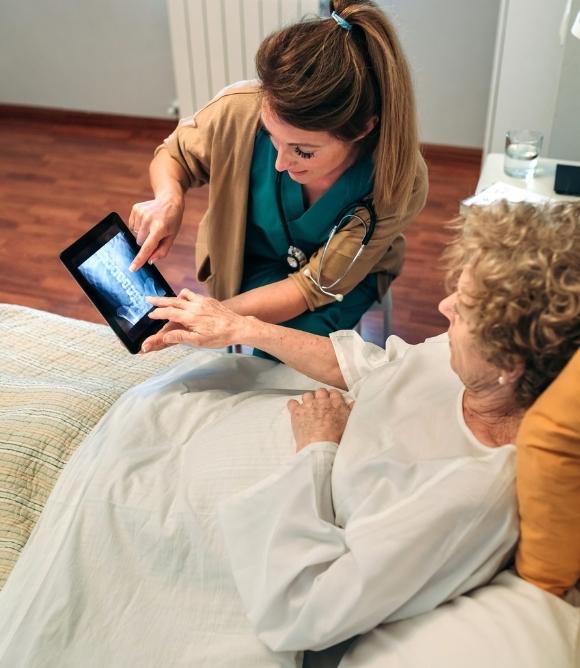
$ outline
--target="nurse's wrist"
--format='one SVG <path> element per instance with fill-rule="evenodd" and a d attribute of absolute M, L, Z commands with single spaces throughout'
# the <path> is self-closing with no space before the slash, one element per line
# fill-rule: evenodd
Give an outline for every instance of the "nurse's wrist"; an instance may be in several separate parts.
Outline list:
<path fill-rule="evenodd" d="M 180 184 L 176 183 L 175 185 L 167 186 L 161 189 L 157 189 L 155 192 L 155 199 L 168 205 L 183 209 L 184 205 L 185 194 Z"/>

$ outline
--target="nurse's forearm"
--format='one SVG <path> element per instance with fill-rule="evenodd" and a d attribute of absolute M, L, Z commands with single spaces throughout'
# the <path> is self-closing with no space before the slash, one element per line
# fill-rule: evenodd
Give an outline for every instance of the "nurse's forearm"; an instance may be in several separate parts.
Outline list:
<path fill-rule="evenodd" d="M 149 172 L 151 186 L 156 198 L 162 197 L 176 199 L 183 199 L 184 194 L 188 187 L 188 180 L 186 172 L 178 162 L 171 157 L 167 150 L 160 150 L 150 163 Z"/>
<path fill-rule="evenodd" d="M 287 365 L 312 378 L 326 384 L 342 389 L 347 389 L 332 343 L 329 338 L 264 322 L 253 317 L 240 318 L 239 331 L 236 332 L 235 339 L 240 344 L 258 348 L 274 356 Z"/>
<path fill-rule="evenodd" d="M 287 321 L 306 311 L 308 307 L 305 299 L 293 280 L 287 278 L 280 281 L 244 292 L 232 298 L 223 301 L 224 305 L 240 315 L 251 315 L 269 323 L 278 323 Z"/>

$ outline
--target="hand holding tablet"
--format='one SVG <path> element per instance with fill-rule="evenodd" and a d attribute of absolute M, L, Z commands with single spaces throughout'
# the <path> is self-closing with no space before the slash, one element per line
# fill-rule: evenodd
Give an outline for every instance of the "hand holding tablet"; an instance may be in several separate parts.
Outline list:
<path fill-rule="evenodd" d="M 139 352 L 142 342 L 162 328 L 166 321 L 152 320 L 147 316 L 155 308 L 144 299 L 148 296 L 176 296 L 155 265 L 146 264 L 134 273 L 129 268 L 139 251 L 139 246 L 131 233 L 117 213 L 111 213 L 60 254 L 60 259 L 129 351 L 134 354 Z"/>

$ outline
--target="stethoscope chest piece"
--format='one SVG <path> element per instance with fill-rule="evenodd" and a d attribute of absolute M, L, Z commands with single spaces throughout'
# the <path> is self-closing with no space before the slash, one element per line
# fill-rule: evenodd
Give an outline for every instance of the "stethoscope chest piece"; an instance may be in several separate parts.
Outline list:
<path fill-rule="evenodd" d="M 289 245 L 287 252 L 287 256 L 286 260 L 291 269 L 296 270 L 300 268 L 306 264 L 307 260 L 307 256 L 301 249 L 294 245 Z"/>
<path fill-rule="evenodd" d="M 369 194 L 366 198 L 353 202 L 342 209 L 337 216 L 337 222 L 332 229 L 326 242 L 323 247 L 316 277 L 312 275 L 308 267 L 304 270 L 304 275 L 310 279 L 322 293 L 329 295 L 339 302 L 343 300 L 343 294 L 330 292 L 349 272 L 368 244 L 373 234 L 377 220 L 376 212 Z M 340 276 L 328 285 L 323 285 L 321 281 L 325 259 L 331 241 L 337 233 L 343 229 L 352 220 L 356 220 L 364 229 L 364 235 L 361 240 L 361 245 L 347 267 Z M 281 188 L 281 174 L 279 171 L 276 176 L 276 200 L 279 216 L 288 244 L 286 259 L 288 265 L 294 272 L 303 268 L 308 262 L 307 256 L 294 242 L 283 208 Z M 356 209 L 365 209 L 368 214 L 368 221 L 362 218 Z"/>

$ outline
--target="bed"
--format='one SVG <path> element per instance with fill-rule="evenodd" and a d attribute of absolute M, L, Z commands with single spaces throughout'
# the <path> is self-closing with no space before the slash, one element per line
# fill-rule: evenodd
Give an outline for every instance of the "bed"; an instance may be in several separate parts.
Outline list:
<path fill-rule="evenodd" d="M 258 441 L 251 457 L 235 448 L 238 442 L 247 443 L 253 434 L 224 434 L 219 447 L 208 456 L 198 452 L 183 461 L 167 450 L 158 462 L 170 480 L 177 467 L 188 466 L 195 472 L 198 488 L 195 498 L 184 496 L 180 506 L 173 497 L 164 508 L 164 492 L 132 466 L 133 452 L 119 458 L 113 434 L 106 448 L 96 451 L 90 447 L 92 430 L 125 392 L 141 405 L 151 401 L 153 423 L 160 398 L 156 393 L 159 377 L 166 380 L 184 369 L 191 369 L 194 390 L 200 393 L 199 409 L 190 419 L 198 428 L 219 422 L 219 414 L 204 412 L 203 393 L 223 395 L 223 410 L 236 411 L 240 402 L 225 391 L 228 386 L 270 388 L 268 411 L 262 404 L 253 408 L 261 429 L 269 430 L 269 412 L 282 411 L 287 395 L 298 394 L 319 384 L 281 365 L 245 356 L 177 347 L 149 356 L 132 356 L 125 352 L 107 327 L 73 320 L 19 306 L 1 305 L 0 401 L 0 585 L 13 573 L 0 596 L 0 601 L 17 600 L 13 615 L 26 617 L 28 592 L 39 579 L 59 576 L 51 571 L 51 549 L 71 552 L 67 565 L 68 589 L 52 606 L 54 617 L 68 620 L 59 636 L 36 639 L 32 650 L 10 619 L 0 623 L 0 666 L 41 666 L 222 666 L 249 667 L 288 666 L 359 668 L 452 668 L 458 666 L 506 668 L 517 665 L 536 668 L 580 666 L 580 611 L 577 590 L 570 590 L 566 601 L 518 578 L 512 569 L 502 572 L 490 584 L 419 617 L 381 626 L 365 636 L 323 652 L 273 653 L 256 638 L 243 611 L 212 519 L 219 498 L 262 479 L 293 454 L 293 442 L 272 433 L 276 449 Z M 116 620 L 113 627 L 96 618 L 91 628 L 78 629 L 83 600 L 75 591 L 75 577 L 87 579 L 87 571 L 77 570 L 83 553 L 85 564 L 102 553 L 109 555 L 113 572 L 117 544 L 133 540 L 131 534 L 112 536 L 109 546 L 91 545 L 92 527 L 67 544 L 67 513 L 75 513 L 70 500 L 76 476 L 89 467 L 99 467 L 106 486 L 107 462 L 116 467 L 122 462 L 128 493 L 160 501 L 143 521 L 145 544 L 141 541 L 130 568 L 138 575 L 145 559 L 158 589 L 138 593 L 151 610 L 151 628 L 139 635 L 123 613 L 131 608 L 122 602 L 134 595 L 135 583 L 95 582 L 91 595 L 100 601 L 104 616 Z M 184 553 L 190 537 L 157 529 L 156 515 L 188 512 L 188 504 L 196 504 L 196 517 L 207 518 L 194 528 L 199 552 L 194 555 Z M 34 545 L 47 545 L 43 567 L 32 569 L 33 555 L 24 547 L 34 530 Z M 91 637 L 95 651 L 87 655 L 86 648 L 62 653 L 76 636 Z M 37 522 L 51 492 L 53 505 L 38 529 Z M 183 585 L 182 572 L 189 573 L 196 586 Z M 252 392 L 244 392 L 245 410 L 252 405 Z M 191 425 L 165 425 L 179 434 Z M 156 455 L 145 451 L 136 453 L 145 461 Z"/>

